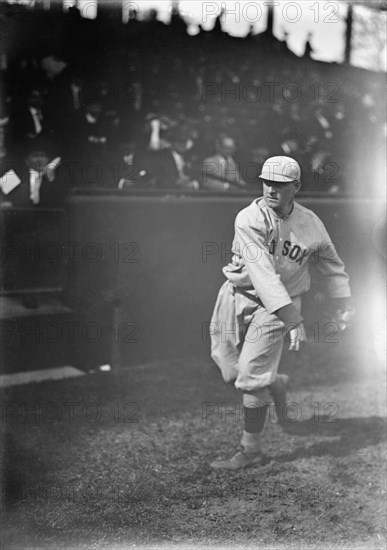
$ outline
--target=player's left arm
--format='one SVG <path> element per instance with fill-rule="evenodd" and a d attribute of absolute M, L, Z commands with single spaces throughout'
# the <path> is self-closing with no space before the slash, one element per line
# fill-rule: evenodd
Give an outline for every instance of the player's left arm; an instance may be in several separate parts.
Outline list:
<path fill-rule="evenodd" d="M 333 319 L 337 324 L 340 330 L 343 331 L 352 324 L 355 313 L 355 307 L 351 292 L 349 281 L 350 279 L 345 269 L 345 266 L 338 253 L 337 244 L 332 241 L 323 223 L 318 218 L 320 236 L 318 245 L 315 254 L 315 266 L 317 270 L 325 279 L 327 286 L 327 291 L 335 306 L 336 312 Z"/>

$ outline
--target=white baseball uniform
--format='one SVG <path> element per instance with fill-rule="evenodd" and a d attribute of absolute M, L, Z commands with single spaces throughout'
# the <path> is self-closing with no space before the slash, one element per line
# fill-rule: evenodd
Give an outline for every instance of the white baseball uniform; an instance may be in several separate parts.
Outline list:
<path fill-rule="evenodd" d="M 331 298 L 349 298 L 351 294 L 348 275 L 322 222 L 315 213 L 295 202 L 290 214 L 282 218 L 269 207 L 263 198 L 258 198 L 238 214 L 235 221 L 235 234 L 232 246 L 233 257 L 231 263 L 222 269 L 228 280 L 222 285 L 218 295 L 210 325 L 211 339 L 211 356 L 221 370 L 224 379 L 228 382 L 235 381 L 235 386 L 242 391 L 253 392 L 261 390 L 274 382 L 280 360 L 284 337 L 288 331 L 302 320 L 302 316 L 290 318 L 278 313 L 280 309 L 293 303 L 297 311 L 301 312 L 301 296 L 311 287 L 308 261 L 312 258 L 318 271 L 327 279 L 327 288 Z"/>

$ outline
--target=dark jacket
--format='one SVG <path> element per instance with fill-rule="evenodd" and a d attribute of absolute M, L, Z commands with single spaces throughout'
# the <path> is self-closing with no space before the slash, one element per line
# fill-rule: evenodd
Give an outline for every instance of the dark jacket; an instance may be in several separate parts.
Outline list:
<path fill-rule="evenodd" d="M 30 197 L 30 173 L 29 169 L 25 163 L 18 165 L 14 165 L 6 163 L 0 172 L 2 176 L 10 170 L 13 170 L 21 180 L 20 184 L 7 194 L 3 193 L 2 188 L 0 191 L 0 203 L 8 202 L 12 203 L 12 206 L 16 208 L 49 208 L 62 207 L 70 189 L 69 183 L 64 176 L 64 172 L 61 171 L 59 166 L 55 172 L 55 179 L 50 182 L 46 175 L 43 175 L 39 193 L 39 203 L 33 203 Z"/>

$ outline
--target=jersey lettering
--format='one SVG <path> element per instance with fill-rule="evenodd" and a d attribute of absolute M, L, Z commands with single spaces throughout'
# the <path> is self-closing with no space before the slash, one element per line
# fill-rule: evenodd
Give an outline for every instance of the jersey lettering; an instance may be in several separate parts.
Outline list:
<path fill-rule="evenodd" d="M 296 260 L 298 256 L 301 251 L 301 247 L 298 245 L 294 245 L 291 250 L 289 254 L 289 258 L 293 260 Z"/>
<path fill-rule="evenodd" d="M 300 246 L 296 244 L 291 245 L 293 244 L 289 241 L 287 239 L 284 243 L 282 251 L 282 255 L 286 257 L 287 256 L 292 260 L 301 265 L 303 261 L 307 254 L 307 249 L 302 250 Z"/>
<path fill-rule="evenodd" d="M 299 257 L 299 261 L 298 259 L 297 262 L 300 266 L 302 263 L 302 262 L 306 256 L 307 254 L 307 249 L 305 249 L 302 254 L 300 258 Z"/>
<path fill-rule="evenodd" d="M 289 241 L 285 241 L 284 244 L 283 248 L 282 253 L 283 256 L 287 256 L 289 252 L 289 247 L 291 244 L 291 242 Z"/>

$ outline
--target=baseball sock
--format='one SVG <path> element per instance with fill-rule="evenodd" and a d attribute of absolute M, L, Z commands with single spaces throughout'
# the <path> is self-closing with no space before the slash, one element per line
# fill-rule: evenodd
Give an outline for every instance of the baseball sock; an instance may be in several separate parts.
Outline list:
<path fill-rule="evenodd" d="M 259 407 L 243 407 L 244 425 L 244 431 L 240 443 L 247 455 L 259 453 L 261 450 L 261 433 L 263 429 L 267 412 L 268 406 L 267 404 Z"/>
<path fill-rule="evenodd" d="M 244 430 L 240 444 L 244 448 L 244 452 L 248 454 L 255 454 L 261 451 L 261 433 L 263 430 L 268 408 L 268 404 L 270 400 L 270 395 L 267 388 L 262 388 L 254 392 L 243 392 L 243 408 Z"/>
<path fill-rule="evenodd" d="M 263 406 L 257 407 L 243 407 L 244 428 L 245 432 L 250 433 L 261 433 L 263 429 L 266 417 L 268 406 L 268 404 L 264 404 Z"/>

